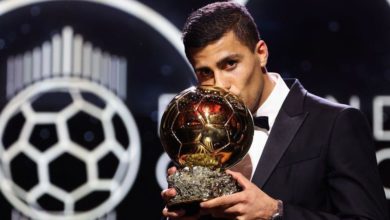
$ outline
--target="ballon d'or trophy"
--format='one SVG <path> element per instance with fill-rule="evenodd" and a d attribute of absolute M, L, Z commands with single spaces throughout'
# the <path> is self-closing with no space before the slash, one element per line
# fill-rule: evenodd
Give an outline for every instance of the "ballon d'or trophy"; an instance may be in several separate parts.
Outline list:
<path fill-rule="evenodd" d="M 224 195 L 228 195 L 242 190 L 238 183 L 224 170 L 239 162 L 247 153 L 252 142 L 254 131 L 253 119 L 250 112 L 238 97 L 218 87 L 204 86 L 187 88 L 171 100 L 162 117 L 160 128 L 160 139 L 165 150 L 178 169 L 175 173 L 167 177 L 168 186 L 176 189 L 177 195 L 167 202 L 167 207 L 173 209 L 184 208 L 188 213 L 197 211 L 200 202 Z"/>

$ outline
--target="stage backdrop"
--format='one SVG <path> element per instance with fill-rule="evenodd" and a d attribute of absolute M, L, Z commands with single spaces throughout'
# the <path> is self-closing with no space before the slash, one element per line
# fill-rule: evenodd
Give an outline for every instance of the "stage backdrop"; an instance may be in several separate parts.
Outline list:
<path fill-rule="evenodd" d="M 76 0 L 72 1 L 26 0 L 2 0 L 0 6 L 0 219 L 159 219 L 163 203 L 160 197 L 160 190 L 166 187 L 165 174 L 167 167 L 171 165 L 159 142 L 158 131 L 159 121 L 166 105 L 174 95 L 195 83 L 194 75 L 184 56 L 181 40 L 180 31 L 187 15 L 195 9 L 211 1 L 187 0 L 154 1 L 150 0 Z M 372 132 L 376 141 L 377 159 L 387 197 L 390 201 L 390 5 L 386 0 L 320 0 L 314 1 L 262 0 L 241 1 L 246 4 L 258 24 L 263 39 L 267 42 L 270 52 L 268 70 L 278 72 L 284 77 L 297 77 L 310 92 L 338 102 L 349 104 L 364 111 L 372 127 Z"/>

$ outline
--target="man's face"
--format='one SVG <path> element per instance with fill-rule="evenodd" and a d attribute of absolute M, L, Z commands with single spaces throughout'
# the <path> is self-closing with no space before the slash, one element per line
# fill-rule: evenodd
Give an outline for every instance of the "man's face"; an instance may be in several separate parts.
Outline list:
<path fill-rule="evenodd" d="M 251 51 L 248 47 L 241 43 L 232 31 L 230 31 L 221 38 L 205 47 L 192 52 L 191 62 L 200 85 L 211 85 L 221 87 L 240 97 L 248 107 L 252 113 L 256 111 L 262 101 L 261 97 L 263 93 L 265 73 L 264 75 L 261 67 L 265 67 L 268 55 L 267 47 L 263 41 L 259 41 L 254 51 Z"/>

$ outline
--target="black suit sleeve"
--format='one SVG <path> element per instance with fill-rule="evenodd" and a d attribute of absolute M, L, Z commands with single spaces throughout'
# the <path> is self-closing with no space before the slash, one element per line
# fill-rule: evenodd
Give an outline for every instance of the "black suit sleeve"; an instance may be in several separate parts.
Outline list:
<path fill-rule="evenodd" d="M 325 181 L 328 187 L 328 199 L 332 211 L 323 212 L 316 210 L 310 210 L 300 207 L 299 204 L 291 204 L 285 203 L 284 212 L 284 219 L 291 220 L 323 220 L 350 219 L 389 220 L 386 201 L 376 162 L 375 150 L 370 128 L 365 117 L 359 110 L 351 108 L 346 108 L 339 113 L 333 123 L 333 128 L 328 140 L 328 145 L 326 154 L 327 160 L 327 172 Z"/>

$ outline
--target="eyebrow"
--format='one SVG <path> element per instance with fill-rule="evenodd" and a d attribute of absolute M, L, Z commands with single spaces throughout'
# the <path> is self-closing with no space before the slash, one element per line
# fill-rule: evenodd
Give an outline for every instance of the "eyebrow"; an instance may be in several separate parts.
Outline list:
<path fill-rule="evenodd" d="M 217 64 L 218 67 L 222 66 L 223 64 L 230 60 L 238 59 L 238 60 L 242 58 L 243 56 L 240 54 L 236 54 L 237 53 L 233 54 L 230 54 L 218 61 Z M 210 68 L 206 66 L 202 66 L 198 68 L 194 68 L 195 73 L 196 71 L 205 70 L 210 70 Z"/>
<path fill-rule="evenodd" d="M 227 61 L 234 60 L 238 60 L 242 58 L 242 55 L 238 54 L 231 54 L 227 56 L 221 59 L 221 60 L 217 62 L 217 66 L 219 67 L 224 65 Z"/>
<path fill-rule="evenodd" d="M 198 67 L 200 68 L 195 68 L 194 70 L 196 74 L 198 71 L 212 70 L 208 67 Z"/>

